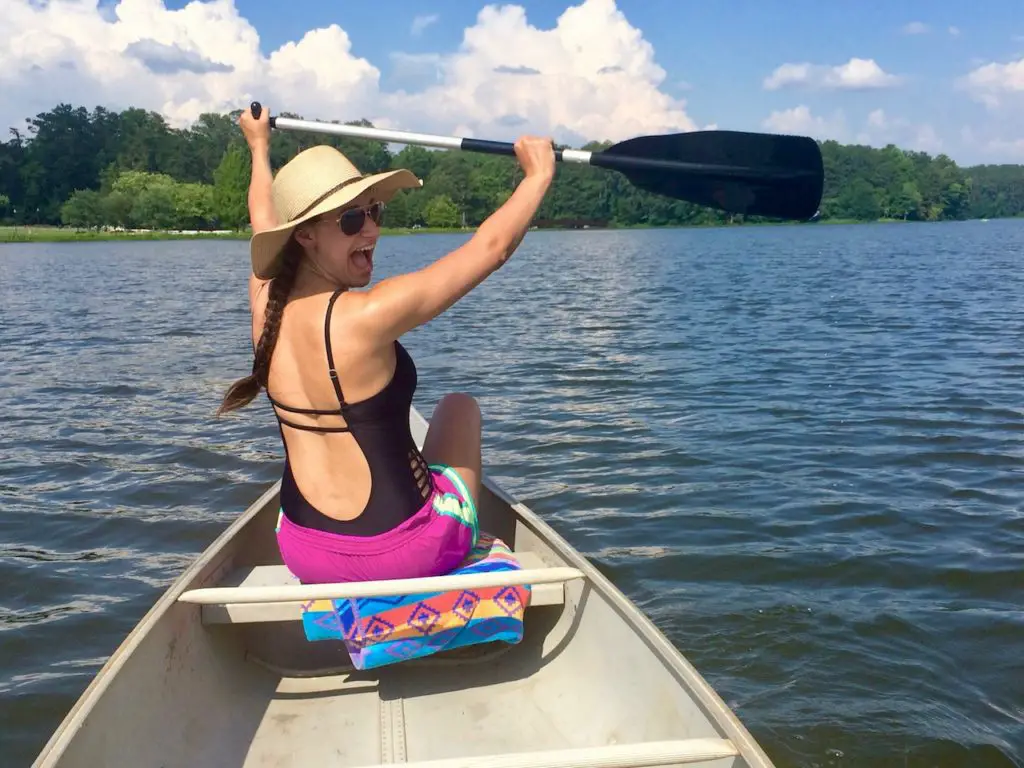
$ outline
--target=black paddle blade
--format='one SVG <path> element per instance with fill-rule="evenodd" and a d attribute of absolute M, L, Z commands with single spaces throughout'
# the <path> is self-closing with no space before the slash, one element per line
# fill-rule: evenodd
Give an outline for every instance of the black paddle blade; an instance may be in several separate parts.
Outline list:
<path fill-rule="evenodd" d="M 818 210 L 823 191 L 823 163 L 818 143 L 809 137 L 714 130 L 638 137 L 614 145 L 591 156 L 590 165 L 619 170 L 636 186 L 654 193 L 734 213 L 801 220 L 811 219 Z"/>

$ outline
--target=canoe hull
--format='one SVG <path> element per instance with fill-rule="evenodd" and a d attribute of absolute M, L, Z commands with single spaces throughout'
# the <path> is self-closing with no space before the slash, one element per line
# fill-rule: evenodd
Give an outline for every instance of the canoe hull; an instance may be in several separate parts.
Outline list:
<path fill-rule="evenodd" d="M 556 532 L 487 477 L 480 506 L 481 526 L 519 550 L 536 553 L 550 566 L 571 566 L 587 577 L 565 582 L 563 603 L 528 608 L 524 641 L 514 646 L 497 644 L 361 672 L 353 670 L 341 642 L 306 642 L 300 621 L 203 625 L 200 606 L 177 601 L 186 590 L 216 586 L 233 568 L 281 563 L 273 535 L 277 512 L 277 484 L 261 496 L 171 585 L 102 668 L 33 764 L 39 768 L 107 765 L 158 766 L 281 766 L 323 764 L 354 766 L 501 755 L 691 739 L 729 739 L 739 754 L 687 765 L 764 767 L 772 764 L 730 710 L 690 664 L 636 607 Z M 421 444 L 427 423 L 415 410 L 410 420 Z"/>

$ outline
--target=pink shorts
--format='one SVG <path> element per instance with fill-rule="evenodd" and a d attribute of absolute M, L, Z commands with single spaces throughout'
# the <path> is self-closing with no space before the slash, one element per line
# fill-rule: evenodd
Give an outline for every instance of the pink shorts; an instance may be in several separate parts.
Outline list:
<path fill-rule="evenodd" d="M 443 465 L 429 465 L 436 491 L 414 515 L 387 532 L 371 537 L 342 535 L 298 526 L 279 512 L 276 532 L 278 545 L 284 564 L 303 583 L 329 583 L 426 577 L 446 574 L 462 563 L 480 535 L 476 506 L 463 480 L 453 468 Z"/>

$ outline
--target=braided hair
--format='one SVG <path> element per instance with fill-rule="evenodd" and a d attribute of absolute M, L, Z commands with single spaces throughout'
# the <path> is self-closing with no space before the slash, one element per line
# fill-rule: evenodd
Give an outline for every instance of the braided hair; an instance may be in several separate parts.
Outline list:
<path fill-rule="evenodd" d="M 271 359 L 278 339 L 284 309 L 295 282 L 299 264 L 303 255 L 303 248 L 291 237 L 285 247 L 281 267 L 277 274 L 271 281 L 265 313 L 264 326 L 254 354 L 252 373 L 236 381 L 229 387 L 217 412 L 218 416 L 224 413 L 243 407 L 251 402 L 267 386 Z"/>

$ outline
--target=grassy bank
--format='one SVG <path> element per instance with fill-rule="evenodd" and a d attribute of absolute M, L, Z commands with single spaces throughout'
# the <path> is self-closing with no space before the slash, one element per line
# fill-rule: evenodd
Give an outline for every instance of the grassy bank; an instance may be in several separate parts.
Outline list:
<path fill-rule="evenodd" d="M 0 243 L 59 242 L 125 241 L 140 241 L 190 239 L 248 240 L 252 234 L 248 231 L 117 231 L 79 230 L 68 227 L 42 226 L 0 226 Z M 449 233 L 468 233 L 473 229 L 417 228 L 383 228 L 382 235 L 403 235 Z"/>
<path fill-rule="evenodd" d="M 0 243 L 37 242 L 58 242 L 138 240 L 195 239 L 238 239 L 249 236 L 245 233 L 239 232 L 167 232 L 155 231 L 141 232 L 81 230 L 72 228 L 45 226 L 23 226 L 15 227 L 5 226 L 0 228 Z"/>

